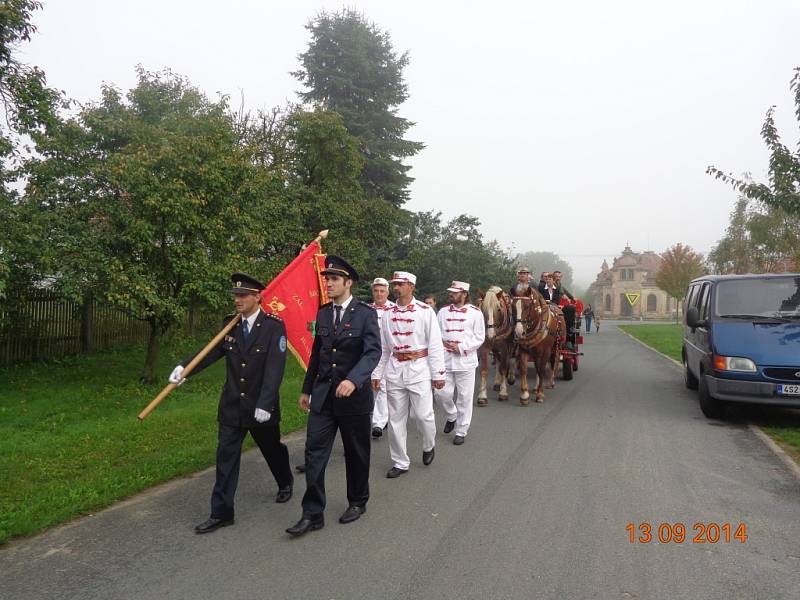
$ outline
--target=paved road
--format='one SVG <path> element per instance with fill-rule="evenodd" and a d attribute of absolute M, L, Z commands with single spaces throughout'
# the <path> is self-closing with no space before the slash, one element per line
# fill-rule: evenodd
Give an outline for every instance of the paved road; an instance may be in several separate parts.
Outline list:
<path fill-rule="evenodd" d="M 744 424 L 711 422 L 702 417 L 694 397 L 683 388 L 677 368 L 605 323 L 603 332 L 587 337 L 584 361 L 573 382 L 560 382 L 543 405 L 518 406 L 516 387 L 509 402 L 476 409 L 473 427 L 465 445 L 456 447 L 440 434 L 435 463 L 423 468 L 418 437 L 409 436 L 414 458 L 410 474 L 393 481 L 382 477 L 389 464 L 386 439 L 374 444 L 370 511 L 358 522 L 343 527 L 336 519 L 346 506 L 342 453 L 336 449 L 328 475 L 330 503 L 326 528 L 291 540 L 282 531 L 300 516 L 299 493 L 287 506 L 271 503 L 276 490 L 258 456 L 250 452 L 243 464 L 236 525 L 202 537 L 192 534 L 192 525 L 205 518 L 213 474 L 209 471 L 163 486 L 96 515 L 0 549 L 0 595 L 4 598 L 156 599 L 209 598 L 395 599 L 666 598 L 800 598 L 800 483 Z M 625 527 L 629 523 L 746 523 L 747 543 L 630 544 Z M 294 436 L 289 444 L 294 463 L 301 457 L 302 436 Z"/>

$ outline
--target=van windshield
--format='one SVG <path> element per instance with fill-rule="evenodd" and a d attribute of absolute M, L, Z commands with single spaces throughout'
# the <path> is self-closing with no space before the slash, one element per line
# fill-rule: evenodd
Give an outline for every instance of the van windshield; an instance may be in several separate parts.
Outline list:
<path fill-rule="evenodd" d="M 800 276 L 789 276 L 778 278 L 748 279 L 721 281 L 717 284 L 715 312 L 717 316 L 736 315 L 773 317 L 777 316 L 788 317 L 800 316 Z"/>

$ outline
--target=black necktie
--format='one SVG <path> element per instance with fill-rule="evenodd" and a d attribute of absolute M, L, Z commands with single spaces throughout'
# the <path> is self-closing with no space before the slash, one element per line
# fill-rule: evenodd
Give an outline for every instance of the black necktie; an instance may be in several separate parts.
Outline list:
<path fill-rule="evenodd" d="M 335 312 L 334 329 L 338 329 L 340 323 L 342 306 L 338 305 L 334 305 Z"/>
<path fill-rule="evenodd" d="M 249 321 L 245 319 L 243 323 L 243 340 L 246 342 L 249 334 Z"/>

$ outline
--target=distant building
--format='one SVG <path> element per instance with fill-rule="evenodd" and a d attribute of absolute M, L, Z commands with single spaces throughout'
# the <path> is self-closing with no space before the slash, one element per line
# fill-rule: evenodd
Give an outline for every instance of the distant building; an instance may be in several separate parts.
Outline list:
<path fill-rule="evenodd" d="M 639 253 L 633 252 L 627 245 L 621 255 L 614 259 L 612 268 L 604 260 L 596 279 L 590 286 L 587 294 L 592 304 L 594 312 L 602 318 L 624 318 L 665 319 L 672 316 L 675 306 L 675 300 L 655 285 L 655 278 L 662 260 L 660 256 L 651 251 Z M 633 305 L 626 295 L 630 293 Z M 638 300 L 634 294 L 639 294 Z"/>

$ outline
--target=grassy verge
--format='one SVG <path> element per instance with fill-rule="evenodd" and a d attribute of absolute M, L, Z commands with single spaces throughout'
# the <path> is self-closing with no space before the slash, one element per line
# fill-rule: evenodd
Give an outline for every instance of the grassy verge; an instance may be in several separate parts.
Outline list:
<path fill-rule="evenodd" d="M 800 412 L 770 407 L 762 407 L 752 406 L 743 410 L 746 417 L 760 426 L 788 453 L 798 462 L 800 462 Z M 681 325 L 619 325 L 621 329 L 648 345 L 681 363 L 682 329 Z"/>
<path fill-rule="evenodd" d="M 83 514 L 89 513 L 160 482 L 207 467 L 214 462 L 216 439 L 216 409 L 225 369 L 222 360 L 176 390 L 144 422 L 137 421 L 137 414 L 161 390 L 172 367 L 207 340 L 189 340 L 162 349 L 158 369 L 164 382 L 146 388 L 135 383 L 145 354 L 141 347 L 51 362 L 0 369 L 0 544 L 16 536 L 31 534 Z M 304 372 L 294 359 L 289 356 L 281 392 L 283 433 L 304 427 L 306 418 L 296 405 Z"/>
<path fill-rule="evenodd" d="M 674 324 L 663 324 L 649 325 L 618 325 L 619 328 L 640 340 L 649 346 L 657 350 L 681 363 L 682 333 L 682 326 Z"/>

